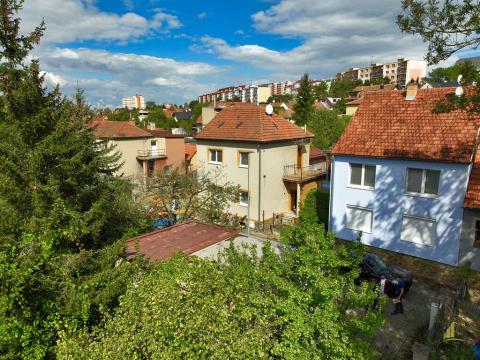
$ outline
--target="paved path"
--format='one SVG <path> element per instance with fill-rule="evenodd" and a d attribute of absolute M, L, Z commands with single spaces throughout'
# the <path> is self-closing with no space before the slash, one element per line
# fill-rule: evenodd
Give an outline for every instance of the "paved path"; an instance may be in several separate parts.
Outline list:
<path fill-rule="evenodd" d="M 410 290 L 403 301 L 405 314 L 390 315 L 394 307 L 391 299 L 386 303 L 384 311 L 385 323 L 379 332 L 373 343 L 374 347 L 379 353 L 379 358 L 387 360 L 408 359 L 412 359 L 411 349 L 418 336 L 428 328 L 429 315 L 430 311 L 431 303 L 437 300 L 439 296 L 449 295 L 453 293 L 450 289 L 433 284 L 420 280 L 415 280 Z"/>

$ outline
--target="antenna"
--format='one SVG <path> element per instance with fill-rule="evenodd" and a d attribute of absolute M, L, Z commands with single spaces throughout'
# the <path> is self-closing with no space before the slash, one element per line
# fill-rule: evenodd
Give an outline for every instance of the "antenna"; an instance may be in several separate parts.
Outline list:
<path fill-rule="evenodd" d="M 273 113 L 273 106 L 271 104 L 267 104 L 265 110 L 266 114 L 268 115 L 272 115 Z"/>

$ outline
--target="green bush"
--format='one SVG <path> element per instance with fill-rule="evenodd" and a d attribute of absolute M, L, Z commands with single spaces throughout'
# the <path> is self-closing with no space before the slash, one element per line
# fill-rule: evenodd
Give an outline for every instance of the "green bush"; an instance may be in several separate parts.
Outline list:
<path fill-rule="evenodd" d="M 301 208 L 300 213 L 300 218 L 301 222 L 308 223 L 324 224 L 326 229 L 328 228 L 329 204 L 329 193 L 316 189 L 312 189 L 308 194 Z"/>

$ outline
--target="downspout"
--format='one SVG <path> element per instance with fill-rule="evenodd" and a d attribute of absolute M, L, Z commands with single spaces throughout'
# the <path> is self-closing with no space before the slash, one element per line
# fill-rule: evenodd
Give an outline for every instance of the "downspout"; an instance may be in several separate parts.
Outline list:
<path fill-rule="evenodd" d="M 335 160 L 334 162 L 334 157 L 332 154 L 331 159 L 331 170 L 330 183 L 330 187 L 329 192 L 330 190 L 329 203 L 329 210 L 328 227 L 328 231 L 332 231 L 332 206 L 333 202 L 334 182 L 334 166 Z"/>
<path fill-rule="evenodd" d="M 257 216 L 258 222 L 257 229 L 259 230 L 260 225 L 261 211 L 261 176 L 262 178 L 261 169 L 262 169 L 261 162 L 262 164 L 261 157 L 261 148 L 260 141 L 257 145 L 258 159 L 259 159 L 258 164 L 259 162 L 258 173 L 258 212 Z"/>

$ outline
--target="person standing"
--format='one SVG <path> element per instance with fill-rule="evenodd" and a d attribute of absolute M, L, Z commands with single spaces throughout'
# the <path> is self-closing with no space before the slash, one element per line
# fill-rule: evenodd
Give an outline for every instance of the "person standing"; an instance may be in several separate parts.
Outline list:
<path fill-rule="evenodd" d="M 394 300 L 395 308 L 393 312 L 391 313 L 392 315 L 399 314 L 403 314 L 403 299 L 405 292 L 405 284 L 404 280 L 399 277 L 396 278 L 397 282 L 395 296 Z"/>
<path fill-rule="evenodd" d="M 375 298 L 372 306 L 372 310 L 376 309 L 378 302 L 380 298 L 386 295 L 386 291 L 387 281 L 386 276 L 383 274 L 381 274 L 380 279 L 378 286 L 378 290 L 379 292 Z"/>

